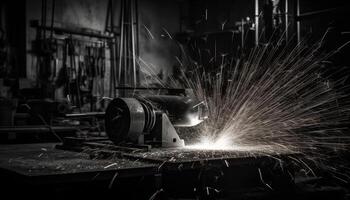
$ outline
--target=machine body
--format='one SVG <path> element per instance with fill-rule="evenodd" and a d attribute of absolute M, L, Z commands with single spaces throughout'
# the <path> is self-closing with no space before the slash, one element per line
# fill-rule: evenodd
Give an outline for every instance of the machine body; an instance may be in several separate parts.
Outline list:
<path fill-rule="evenodd" d="M 199 102 L 192 97 L 186 96 L 164 95 L 151 95 L 137 98 L 116 98 L 109 104 L 105 114 L 106 132 L 109 138 L 116 144 L 131 143 L 140 145 L 147 144 L 151 144 L 152 146 L 169 147 L 184 147 L 184 142 L 177 133 L 174 127 L 190 127 L 195 126 L 202 122 L 206 117 L 206 108 L 203 102 Z"/>

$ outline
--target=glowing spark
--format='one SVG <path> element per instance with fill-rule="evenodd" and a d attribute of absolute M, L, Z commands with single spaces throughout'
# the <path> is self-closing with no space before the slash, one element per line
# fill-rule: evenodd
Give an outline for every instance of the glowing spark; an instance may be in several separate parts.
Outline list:
<path fill-rule="evenodd" d="M 105 166 L 104 169 L 110 168 L 111 167 L 117 165 L 117 163 L 112 163 L 112 164 Z"/>
<path fill-rule="evenodd" d="M 117 176 L 118 176 L 118 172 L 116 172 L 113 177 L 109 184 L 108 189 L 111 189 L 114 183 Z"/>
<path fill-rule="evenodd" d="M 158 195 L 159 194 L 164 191 L 162 190 L 164 189 L 160 189 L 156 191 L 149 199 L 150 200 L 152 200 L 156 199 L 156 198 Z"/>
<path fill-rule="evenodd" d="M 159 172 L 162 167 L 167 161 L 165 161 L 158 166 L 158 170 Z"/>
<path fill-rule="evenodd" d="M 173 39 L 170 33 L 164 28 L 162 28 L 162 29 L 170 39 Z"/>
<path fill-rule="evenodd" d="M 221 23 L 221 30 L 224 30 L 225 25 L 227 22 L 227 20 L 225 20 L 225 21 Z"/>
<path fill-rule="evenodd" d="M 95 180 L 100 174 L 100 172 L 99 172 L 90 180 Z"/>
<path fill-rule="evenodd" d="M 183 66 L 183 65 L 179 58 L 176 56 L 175 57 L 175 58 L 180 65 L 182 68 Z"/>
<path fill-rule="evenodd" d="M 154 39 L 154 37 L 150 30 L 144 25 L 143 25 L 145 29 L 151 38 L 152 39 Z"/>
<path fill-rule="evenodd" d="M 258 171 L 261 182 L 267 187 L 271 190 L 273 190 L 273 189 L 269 184 L 264 181 L 261 170 L 260 169 L 259 167 L 258 170 Z"/>

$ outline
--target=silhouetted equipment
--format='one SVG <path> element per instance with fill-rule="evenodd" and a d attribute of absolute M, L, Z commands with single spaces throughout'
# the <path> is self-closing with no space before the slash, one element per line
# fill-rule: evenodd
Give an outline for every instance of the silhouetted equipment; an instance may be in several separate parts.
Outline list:
<path fill-rule="evenodd" d="M 163 95 L 153 95 L 140 98 L 115 98 L 108 106 L 105 118 L 106 132 L 110 139 L 116 144 L 120 144 L 130 142 L 134 144 L 143 145 L 147 144 L 160 146 L 163 147 L 184 147 L 184 142 L 178 135 L 174 127 L 190 127 L 200 124 L 206 117 L 206 109 L 204 104 L 195 100 L 194 98 L 187 96 Z"/>

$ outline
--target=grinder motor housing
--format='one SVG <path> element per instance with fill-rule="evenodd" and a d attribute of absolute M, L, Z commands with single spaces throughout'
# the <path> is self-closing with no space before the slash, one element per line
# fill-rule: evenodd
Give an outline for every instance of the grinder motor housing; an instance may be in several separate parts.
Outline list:
<path fill-rule="evenodd" d="M 184 140 L 179 137 L 174 127 L 192 127 L 202 122 L 207 116 L 206 108 L 203 102 L 199 102 L 195 98 L 186 96 L 162 95 L 151 95 L 138 98 L 116 98 L 110 102 L 107 108 L 105 116 L 106 133 L 113 142 L 118 145 L 130 143 L 140 145 L 151 144 L 152 146 L 167 147 L 184 147 Z"/>

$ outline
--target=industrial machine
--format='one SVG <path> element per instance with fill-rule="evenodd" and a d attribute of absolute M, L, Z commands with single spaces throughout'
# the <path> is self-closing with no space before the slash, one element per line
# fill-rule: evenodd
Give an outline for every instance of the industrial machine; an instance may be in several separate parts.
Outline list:
<path fill-rule="evenodd" d="M 237 199 L 247 199 L 264 195 L 273 195 L 296 190 L 296 183 L 294 179 L 299 154 L 283 148 L 276 148 L 274 153 L 269 153 L 253 151 L 200 150 L 184 148 L 185 143 L 178 133 L 177 128 L 189 128 L 198 125 L 206 119 L 208 114 L 206 104 L 195 98 L 192 91 L 183 89 L 169 90 L 165 93 L 158 94 L 158 89 L 151 96 L 147 87 L 147 94 L 138 93 L 128 98 L 121 97 L 113 99 L 109 104 L 104 115 L 105 119 L 105 134 L 77 134 L 73 137 L 64 137 L 62 143 L 51 143 L 20 145 L 8 145 L 0 148 L 0 174 L 9 172 L 18 174 L 19 181 L 26 180 L 22 190 L 33 191 L 34 196 L 38 194 L 37 190 L 46 191 L 51 195 L 58 187 L 67 185 L 67 193 L 82 194 L 91 197 L 90 193 L 95 194 L 100 198 L 102 194 L 110 194 L 130 197 L 130 199 L 152 199 L 156 196 L 167 196 L 176 198 L 211 199 L 226 197 L 231 197 Z M 10 174 L 5 181 L 10 186 L 17 189 L 17 181 Z M 86 117 L 85 113 L 67 114 L 67 118 Z M 340 192 L 335 188 L 331 190 L 335 195 Z M 94 115 L 104 116 L 102 113 L 90 113 Z M 76 191 L 82 187 L 81 193 Z"/>
<path fill-rule="evenodd" d="M 203 121 L 207 116 L 206 108 L 204 103 L 199 101 L 194 98 L 193 92 L 188 90 L 185 96 L 167 95 L 151 95 L 135 98 L 117 98 L 110 102 L 106 111 L 105 118 L 106 132 L 108 136 L 115 144 L 120 145 L 127 143 L 130 143 L 140 145 L 149 145 L 161 147 L 184 147 L 184 140 L 179 137 L 174 127 L 191 127 L 197 125 Z"/>

